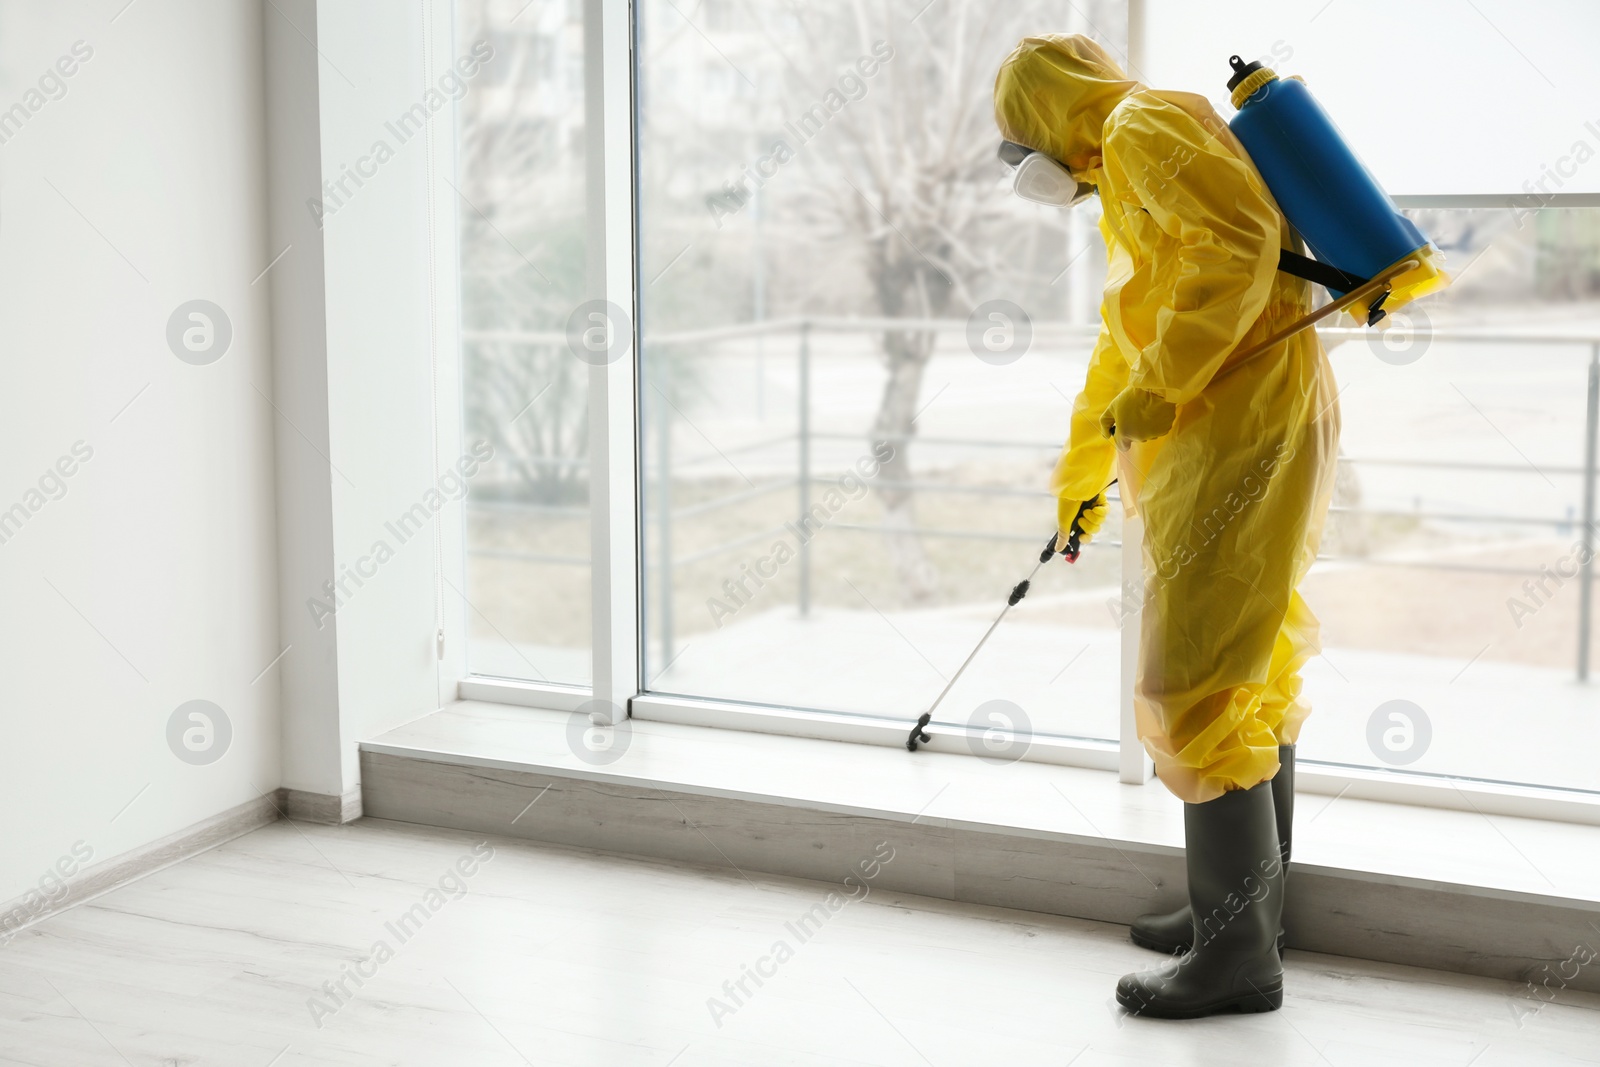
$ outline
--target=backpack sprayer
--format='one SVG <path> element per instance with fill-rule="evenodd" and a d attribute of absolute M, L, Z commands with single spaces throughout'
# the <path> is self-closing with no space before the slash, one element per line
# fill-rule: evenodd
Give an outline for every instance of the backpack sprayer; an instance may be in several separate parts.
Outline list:
<path fill-rule="evenodd" d="M 1437 254 L 1413 222 L 1398 212 L 1385 191 L 1348 145 L 1335 124 L 1299 78 L 1281 79 L 1273 70 L 1235 55 L 1229 59 L 1233 74 L 1227 85 L 1237 112 L 1228 127 L 1245 148 L 1281 211 L 1316 258 L 1281 250 L 1277 269 L 1326 287 L 1335 300 L 1235 357 L 1234 367 L 1343 309 L 1371 326 L 1410 301 L 1444 287 L 1450 281 L 1437 264 Z"/>
<path fill-rule="evenodd" d="M 1325 287 L 1335 299 L 1234 357 L 1224 375 L 1343 309 L 1372 327 L 1401 306 L 1450 283 L 1425 235 L 1395 208 L 1391 199 L 1346 143 L 1335 124 L 1299 79 L 1281 80 L 1272 69 L 1231 56 L 1232 76 L 1227 84 L 1238 112 L 1228 126 L 1245 148 L 1282 212 L 1316 258 L 1281 249 L 1277 269 Z M 1081 202 L 1093 190 L 1074 181 L 1062 165 L 1020 145 L 1004 142 L 999 157 L 1017 169 L 1013 188 L 1026 199 L 1065 207 Z M 1031 572 L 1013 588 L 1002 611 L 930 707 L 911 730 L 905 746 L 912 752 L 932 738 L 925 732 L 932 715 L 1011 608 L 1024 598 L 1035 575 L 1057 550 L 1054 533 Z M 1078 522 L 1094 500 L 1081 505 L 1061 554 L 1072 564 L 1079 558 L 1082 532 Z"/>

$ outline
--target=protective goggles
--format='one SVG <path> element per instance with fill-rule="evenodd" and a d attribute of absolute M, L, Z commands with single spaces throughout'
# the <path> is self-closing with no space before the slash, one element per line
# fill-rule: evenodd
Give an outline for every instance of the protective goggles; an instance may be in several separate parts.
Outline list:
<path fill-rule="evenodd" d="M 1069 208 L 1082 202 L 1095 192 L 1094 186 L 1077 181 L 1065 166 L 1044 154 L 1013 142 L 1003 141 L 999 150 L 999 158 L 1008 165 L 1014 167 L 1013 192 L 1025 200 L 1047 206 Z"/>

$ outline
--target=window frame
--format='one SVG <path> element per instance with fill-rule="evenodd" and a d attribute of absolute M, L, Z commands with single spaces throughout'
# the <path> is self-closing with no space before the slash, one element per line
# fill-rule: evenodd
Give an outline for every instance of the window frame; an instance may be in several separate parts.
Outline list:
<path fill-rule="evenodd" d="M 628 311 L 630 340 L 625 357 L 589 369 L 591 495 L 592 686 L 585 686 L 471 675 L 462 656 L 452 657 L 456 698 L 586 714 L 598 726 L 614 726 L 626 719 L 901 747 L 913 721 L 821 710 L 650 692 L 643 675 L 647 585 L 643 571 L 641 415 L 643 408 L 638 305 L 640 212 L 636 81 L 637 25 L 634 0 L 583 0 L 586 158 L 588 196 L 586 289 L 591 299 L 605 299 Z M 1299 767 L 1300 789 L 1432 807 L 1455 808 L 1600 825 L 1600 792 L 1303 760 Z M 1148 784 L 1154 766 L 1137 738 L 1133 696 L 1140 628 L 1132 617 L 1122 627 L 1117 741 L 1049 736 L 1033 738 L 1019 759 L 1115 772 L 1124 784 Z M 1399 206 L 1411 208 L 1507 207 L 1506 198 L 1443 196 L 1398 197 Z M 931 750 L 966 753 L 977 731 L 957 725 L 929 725 Z M 1132 517 L 1124 523 L 1122 573 L 1139 574 L 1142 522 Z M 454 555 L 446 578 L 465 590 L 464 510 L 453 538 L 464 550 Z M 1600 206 L 1600 196 L 1574 194 L 1553 196 L 1551 207 Z M 1133 47 L 1142 38 L 1141 0 L 1129 0 Z M 1600 362 L 1600 339 L 1593 346 L 1589 388 L 1593 405 Z M 452 616 L 464 648 L 468 618 L 459 611 Z"/>

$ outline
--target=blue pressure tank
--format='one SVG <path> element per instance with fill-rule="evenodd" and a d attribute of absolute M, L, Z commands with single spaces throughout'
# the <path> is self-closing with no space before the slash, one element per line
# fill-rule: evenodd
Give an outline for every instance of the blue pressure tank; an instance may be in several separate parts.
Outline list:
<path fill-rule="evenodd" d="M 1422 266 L 1397 278 L 1388 305 L 1391 310 L 1425 292 L 1442 287 L 1448 280 L 1437 267 L 1427 238 L 1395 208 L 1387 194 L 1346 143 L 1336 125 L 1299 79 L 1281 80 L 1271 69 L 1231 57 L 1234 73 L 1228 84 L 1237 113 L 1229 127 L 1245 148 L 1282 211 L 1318 260 L 1361 278 L 1369 278 L 1417 252 Z"/>

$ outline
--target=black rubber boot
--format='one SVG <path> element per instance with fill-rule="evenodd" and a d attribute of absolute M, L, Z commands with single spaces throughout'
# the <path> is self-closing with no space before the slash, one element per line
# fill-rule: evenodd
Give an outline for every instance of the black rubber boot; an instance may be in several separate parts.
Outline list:
<path fill-rule="evenodd" d="M 1283 899 L 1283 877 L 1273 795 L 1269 782 L 1250 789 L 1229 791 L 1213 801 L 1185 807 L 1186 862 L 1191 910 L 1195 918 L 1195 943 L 1189 952 L 1159 967 L 1123 976 L 1117 985 L 1117 1001 L 1129 1013 L 1162 1018 L 1193 1018 L 1227 1011 L 1264 1012 L 1281 1008 L 1283 971 L 1276 944 Z"/>
<path fill-rule="evenodd" d="M 1139 916 L 1132 925 L 1130 935 L 1135 945 L 1173 955 L 1188 952 L 1193 943 L 1191 909 L 1186 905 L 1170 913 L 1156 913 Z M 1295 745 L 1280 746 L 1280 770 L 1270 782 L 1281 841 L 1281 856 L 1286 879 L 1291 849 L 1294 790 Z M 1278 949 L 1281 955 L 1285 947 L 1284 931 L 1280 930 L 1278 936 Z"/>

